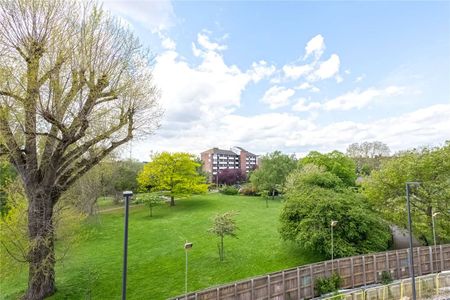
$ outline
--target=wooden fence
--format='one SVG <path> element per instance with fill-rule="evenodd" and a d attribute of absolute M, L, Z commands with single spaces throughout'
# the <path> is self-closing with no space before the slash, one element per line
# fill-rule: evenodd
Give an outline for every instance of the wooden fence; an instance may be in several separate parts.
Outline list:
<path fill-rule="evenodd" d="M 179 296 L 173 299 L 178 300 L 186 299 L 191 300 L 229 300 L 233 299 L 246 300 L 269 299 L 279 300 L 298 299 L 310 299 L 317 295 L 314 288 L 315 278 L 329 276 L 334 272 L 339 273 L 343 280 L 341 288 L 352 288 L 379 283 L 383 271 L 390 272 L 393 279 L 403 279 L 409 277 L 409 248 L 400 250 L 343 258 L 303 266 L 245 280 Z M 446 270 L 450 270 L 450 244 L 444 245 L 414 248 L 414 269 L 417 276 L 440 272 Z"/>

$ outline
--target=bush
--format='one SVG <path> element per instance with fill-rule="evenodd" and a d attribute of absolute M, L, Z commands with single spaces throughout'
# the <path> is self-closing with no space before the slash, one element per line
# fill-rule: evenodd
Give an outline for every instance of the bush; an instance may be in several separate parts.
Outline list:
<path fill-rule="evenodd" d="M 385 285 L 392 283 L 393 281 L 392 277 L 390 272 L 386 271 L 383 271 L 381 274 L 381 283 Z"/>
<path fill-rule="evenodd" d="M 224 186 L 224 187 L 220 189 L 220 193 L 227 195 L 236 195 L 240 192 L 239 191 L 236 187 L 230 186 Z"/>
<path fill-rule="evenodd" d="M 328 277 L 320 277 L 315 280 L 315 288 L 319 295 L 323 295 L 329 293 L 338 291 L 341 285 L 342 281 L 342 279 L 339 274 L 333 272 L 332 276 Z"/>
<path fill-rule="evenodd" d="M 246 184 L 239 189 L 239 193 L 242 195 L 251 196 L 259 196 L 260 194 L 256 188 L 251 184 Z"/>

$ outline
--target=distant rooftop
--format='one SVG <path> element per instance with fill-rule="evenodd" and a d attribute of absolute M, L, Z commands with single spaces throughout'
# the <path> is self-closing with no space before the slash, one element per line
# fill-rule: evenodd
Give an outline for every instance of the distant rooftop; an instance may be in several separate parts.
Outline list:
<path fill-rule="evenodd" d="M 203 152 L 211 151 L 214 153 L 220 154 L 233 155 L 237 155 L 242 151 L 246 152 L 250 155 L 255 156 L 258 156 L 246 150 L 241 147 L 234 147 L 230 150 L 218 149 L 220 148 L 214 147 Z"/>

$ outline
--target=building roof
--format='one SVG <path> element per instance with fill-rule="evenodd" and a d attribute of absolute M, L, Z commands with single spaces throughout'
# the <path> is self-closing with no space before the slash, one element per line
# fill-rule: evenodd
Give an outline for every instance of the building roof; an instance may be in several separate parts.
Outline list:
<path fill-rule="evenodd" d="M 250 152 L 246 150 L 241 147 L 237 147 L 238 146 L 234 147 L 240 149 L 240 150 L 245 152 L 249 154 L 249 155 L 256 156 L 257 156 L 257 155 Z"/>
<path fill-rule="evenodd" d="M 215 154 L 233 155 L 235 155 L 237 154 L 230 150 L 225 150 L 217 148 L 211 148 L 213 149 L 209 149 L 201 153 L 207 152 L 211 152 L 210 151 Z"/>

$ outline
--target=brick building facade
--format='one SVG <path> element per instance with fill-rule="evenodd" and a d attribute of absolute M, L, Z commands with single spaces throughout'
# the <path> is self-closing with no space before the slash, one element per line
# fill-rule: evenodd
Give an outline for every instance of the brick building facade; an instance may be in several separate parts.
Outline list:
<path fill-rule="evenodd" d="M 257 155 L 247 151 L 240 147 L 233 147 L 229 150 L 224 150 L 217 148 L 213 148 L 205 151 L 201 153 L 201 159 L 203 163 L 203 170 L 209 174 L 211 179 L 215 175 L 222 170 L 227 169 L 240 169 L 244 175 L 257 167 Z"/>

